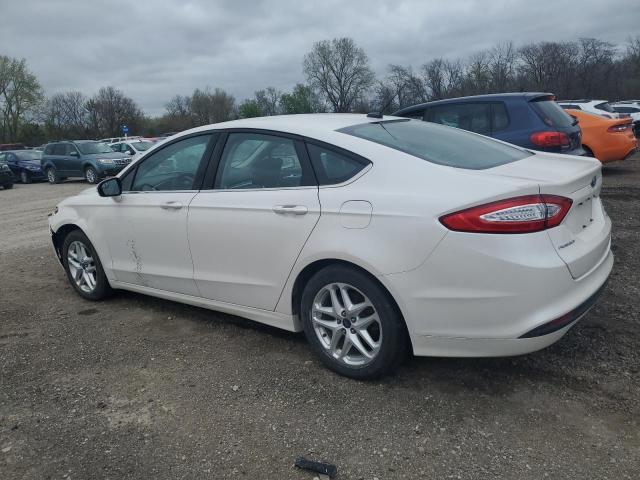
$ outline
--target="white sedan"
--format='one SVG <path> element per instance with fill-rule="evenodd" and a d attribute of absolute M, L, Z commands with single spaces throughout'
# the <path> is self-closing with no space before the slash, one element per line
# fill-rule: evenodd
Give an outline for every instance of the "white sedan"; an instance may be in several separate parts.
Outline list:
<path fill-rule="evenodd" d="M 85 299 L 102 300 L 115 289 L 123 289 L 230 313 L 292 331 L 304 331 L 313 351 L 333 370 L 353 378 L 371 378 L 390 371 L 409 353 L 425 356 L 498 356 L 522 354 L 544 348 L 561 338 L 591 307 L 611 271 L 610 222 L 600 199 L 601 179 L 600 163 L 593 159 L 529 151 L 469 132 L 416 120 L 348 114 L 317 114 L 248 119 L 195 128 L 153 147 L 119 175 L 60 203 L 49 219 L 55 250 L 74 289 Z"/>

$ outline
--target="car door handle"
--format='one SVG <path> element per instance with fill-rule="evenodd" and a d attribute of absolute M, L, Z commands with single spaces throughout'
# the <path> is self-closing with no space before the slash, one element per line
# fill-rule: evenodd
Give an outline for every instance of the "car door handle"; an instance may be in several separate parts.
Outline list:
<path fill-rule="evenodd" d="M 308 207 L 301 205 L 277 205 L 273 207 L 273 211 L 278 214 L 282 214 L 303 215 L 308 213 Z"/>
<path fill-rule="evenodd" d="M 178 210 L 182 208 L 183 207 L 182 203 L 174 201 L 170 201 L 161 205 L 161 208 L 167 210 Z"/>

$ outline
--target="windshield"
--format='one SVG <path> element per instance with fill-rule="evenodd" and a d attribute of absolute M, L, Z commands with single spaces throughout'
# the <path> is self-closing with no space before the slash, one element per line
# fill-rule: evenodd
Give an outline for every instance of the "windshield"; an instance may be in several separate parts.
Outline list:
<path fill-rule="evenodd" d="M 84 142 L 76 144 L 76 145 L 82 154 L 92 154 L 109 153 L 113 153 L 113 151 L 107 144 L 99 142 Z"/>
<path fill-rule="evenodd" d="M 105 143 L 99 142 L 84 142 L 82 143 L 76 143 L 76 145 L 80 151 L 84 155 L 92 155 L 95 153 L 114 153 L 110 146 Z"/>
<path fill-rule="evenodd" d="M 545 100 L 541 101 L 534 101 L 530 102 L 533 108 L 548 126 L 557 127 L 569 127 L 574 125 L 574 121 L 554 100 Z"/>
<path fill-rule="evenodd" d="M 386 121 L 362 124 L 344 128 L 337 131 L 375 142 L 436 164 L 468 169 L 487 169 L 522 159 L 533 154 L 524 150 L 504 144 L 490 138 L 457 129 L 419 120 L 392 120 Z"/>
<path fill-rule="evenodd" d="M 26 151 L 14 152 L 15 155 L 21 160 L 40 160 L 43 152 L 37 151 L 28 150 Z"/>
<path fill-rule="evenodd" d="M 135 150 L 140 151 L 145 151 L 149 149 L 153 144 L 152 142 L 142 141 L 138 141 L 140 142 L 131 142 L 130 144 Z"/>

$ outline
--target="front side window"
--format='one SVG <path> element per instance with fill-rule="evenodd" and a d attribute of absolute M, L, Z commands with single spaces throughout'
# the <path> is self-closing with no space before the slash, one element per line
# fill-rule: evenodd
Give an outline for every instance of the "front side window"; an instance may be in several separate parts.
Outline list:
<path fill-rule="evenodd" d="M 135 151 L 145 151 L 149 149 L 153 144 L 153 143 L 146 141 L 138 141 L 136 142 L 131 142 L 131 145 Z"/>
<path fill-rule="evenodd" d="M 137 167 L 130 191 L 157 191 L 192 190 L 196 188 L 195 181 L 197 173 L 212 135 L 208 134 L 187 138 L 171 144 L 149 156 Z"/>
<path fill-rule="evenodd" d="M 489 135 L 491 131 L 490 114 L 491 107 L 489 103 L 467 103 L 463 104 L 448 104 L 431 107 L 426 111 L 425 120 L 431 122 L 462 129 L 485 135 Z"/>
<path fill-rule="evenodd" d="M 495 140 L 459 130 L 448 128 L 432 123 L 413 120 L 392 120 L 387 121 L 367 123 L 344 128 L 337 131 L 380 144 L 436 164 L 467 169 L 486 169 L 513 162 L 533 155 L 528 151 L 504 144 Z"/>
<path fill-rule="evenodd" d="M 215 189 L 252 189 L 297 187 L 311 184 L 310 173 L 303 168 L 297 153 L 294 141 L 289 138 L 253 133 L 230 133 L 222 154 L 215 182 Z"/>
<path fill-rule="evenodd" d="M 357 160 L 345 154 L 338 153 L 334 150 L 325 148 L 314 144 L 308 143 L 307 148 L 311 162 L 318 179 L 319 185 L 325 185 L 338 184 L 347 181 L 363 169 L 369 163 L 364 160 Z"/>

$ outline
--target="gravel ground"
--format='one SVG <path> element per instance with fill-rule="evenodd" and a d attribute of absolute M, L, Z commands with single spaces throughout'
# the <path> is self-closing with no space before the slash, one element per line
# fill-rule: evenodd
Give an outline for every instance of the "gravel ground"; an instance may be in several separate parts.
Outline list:
<path fill-rule="evenodd" d="M 293 468 L 294 460 L 299 454 L 336 463 L 340 479 L 432 478 L 437 479 L 521 479 L 560 478 L 637 479 L 640 471 L 640 317 L 640 254 L 640 154 L 632 159 L 606 168 L 603 197 L 614 224 L 615 267 L 609 285 L 597 306 L 564 339 L 546 350 L 520 357 L 489 359 L 409 359 L 395 376 L 375 382 L 359 382 L 339 377 L 323 368 L 311 355 L 302 335 L 279 331 L 243 319 L 125 292 L 103 303 L 86 302 L 72 291 L 53 255 L 46 226 L 46 215 L 61 198 L 87 187 L 84 183 L 17 185 L 13 190 L 0 192 L 0 478 L 116 479 L 131 478 L 208 478 L 313 479 L 313 474 Z"/>

